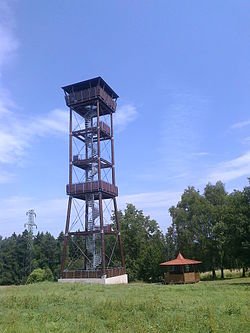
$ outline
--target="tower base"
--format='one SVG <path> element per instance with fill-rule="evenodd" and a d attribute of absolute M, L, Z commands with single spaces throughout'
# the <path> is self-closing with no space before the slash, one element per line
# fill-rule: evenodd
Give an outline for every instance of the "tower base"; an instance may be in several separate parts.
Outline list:
<path fill-rule="evenodd" d="M 120 275 L 111 277 L 91 278 L 62 278 L 58 280 L 58 282 L 65 283 L 77 283 L 96 284 L 110 285 L 113 284 L 128 284 L 128 275 L 126 274 L 122 274 L 124 275 Z"/>

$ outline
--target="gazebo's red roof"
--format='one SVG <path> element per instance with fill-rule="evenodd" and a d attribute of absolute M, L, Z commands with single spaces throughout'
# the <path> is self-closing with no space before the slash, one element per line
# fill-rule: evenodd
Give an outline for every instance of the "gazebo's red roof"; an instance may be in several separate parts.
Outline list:
<path fill-rule="evenodd" d="M 179 253 L 176 259 L 161 263 L 160 266 L 175 266 L 180 265 L 192 265 L 199 264 L 202 262 L 200 261 L 189 259 L 184 258 L 181 253 Z"/>

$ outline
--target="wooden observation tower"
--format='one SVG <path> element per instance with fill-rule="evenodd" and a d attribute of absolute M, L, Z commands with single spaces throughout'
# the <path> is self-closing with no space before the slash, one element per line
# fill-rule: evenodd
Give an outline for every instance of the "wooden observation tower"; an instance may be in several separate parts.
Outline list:
<path fill-rule="evenodd" d="M 61 268 L 61 281 L 75 281 L 107 283 L 126 283 L 127 279 L 117 211 L 117 205 L 116 198 L 118 194 L 118 189 L 115 181 L 114 138 L 113 115 L 116 110 L 116 101 L 118 96 L 112 89 L 101 77 L 91 79 L 63 87 L 66 103 L 69 108 L 69 182 L 65 189 L 69 195 Z"/>

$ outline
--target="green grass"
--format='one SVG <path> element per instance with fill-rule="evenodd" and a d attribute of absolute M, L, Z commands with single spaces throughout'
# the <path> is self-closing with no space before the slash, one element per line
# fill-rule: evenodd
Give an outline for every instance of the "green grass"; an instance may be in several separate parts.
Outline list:
<path fill-rule="evenodd" d="M 250 324 L 250 299 L 249 294 L 250 278 L 240 278 L 227 280 L 211 282 L 202 282 L 192 285 L 152 285 L 139 283 L 135 284 L 110 286 L 50 283 L 44 283 L 14 287 L 0 287 L 0 333 L 33 332 L 45 333 L 56 332 L 64 333 L 73 332 L 96 332 L 100 333 L 121 332 L 135 333 L 198 332 L 204 333 L 219 332 L 227 333 L 232 332 L 249 332 Z"/>

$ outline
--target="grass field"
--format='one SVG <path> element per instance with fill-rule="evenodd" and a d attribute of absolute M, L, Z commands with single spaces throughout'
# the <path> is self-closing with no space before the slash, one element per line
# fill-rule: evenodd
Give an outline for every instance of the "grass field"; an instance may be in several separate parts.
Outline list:
<path fill-rule="evenodd" d="M 193 332 L 209 333 L 213 332 L 236 333 L 250 332 L 250 277 L 211 282 L 203 282 L 193 285 L 165 285 L 135 284 L 112 286 L 47 283 L 13 287 L 0 287 L 0 333 L 11 333 L 22 332 L 26 333 L 35 332 L 47 333 L 52 332 L 96 332 L 100 333 L 121 332 L 138 333 Z"/>

